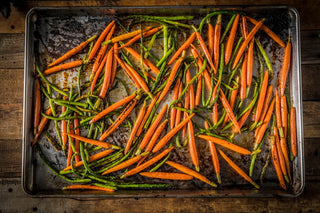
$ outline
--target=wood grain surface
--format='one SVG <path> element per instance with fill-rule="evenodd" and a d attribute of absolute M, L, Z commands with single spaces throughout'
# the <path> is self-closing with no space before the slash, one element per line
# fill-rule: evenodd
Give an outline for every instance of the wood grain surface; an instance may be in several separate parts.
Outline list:
<path fill-rule="evenodd" d="M 0 212 L 134 212 L 320 212 L 320 156 L 320 83 L 320 1 L 285 0 L 278 1 L 274 0 L 250 1 L 230 0 L 215 0 L 211 1 L 201 0 L 177 0 L 173 1 L 167 0 L 134 1 L 130 0 L 115 0 L 85 1 L 17 1 L 11 4 L 11 14 L 7 20 L 0 14 L 0 142 Z M 298 9 L 301 19 L 301 43 L 303 107 L 305 148 L 305 164 L 306 186 L 304 192 L 297 198 L 187 198 L 160 198 L 152 199 L 148 198 L 138 199 L 127 198 L 117 199 L 85 199 L 31 198 L 24 193 L 21 187 L 21 154 L 23 87 L 24 65 L 24 21 L 27 12 L 31 7 L 59 6 L 141 6 L 164 5 L 277 5 L 275 4 L 289 5 Z"/>

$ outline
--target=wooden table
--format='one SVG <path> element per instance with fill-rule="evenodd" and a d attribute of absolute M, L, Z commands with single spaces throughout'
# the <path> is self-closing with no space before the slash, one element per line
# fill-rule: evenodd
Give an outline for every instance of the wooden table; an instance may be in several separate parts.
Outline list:
<path fill-rule="evenodd" d="M 22 190 L 20 183 L 21 173 L 21 153 L 23 88 L 24 46 L 24 20 L 26 12 L 34 6 L 136 6 L 159 5 L 236 5 L 245 3 L 238 0 L 213 1 L 201 0 L 186 0 L 139 1 L 119 0 L 83 1 L 25 1 L 11 6 L 11 14 L 9 18 L 0 17 L 0 143 L 0 212 L 91 212 L 95 211 L 132 212 L 152 212 L 156 210 L 160 212 L 247 212 L 253 211 L 264 212 L 270 211 L 275 212 L 320 212 L 320 156 L 320 144 L 319 140 L 320 134 L 320 92 L 319 88 L 320 72 L 320 1 L 304 1 L 300 0 L 294 1 L 282 0 L 280 4 L 286 4 L 296 7 L 300 13 L 301 19 L 302 72 L 303 80 L 303 109 L 304 123 L 306 187 L 302 195 L 297 198 L 197 198 L 162 198 L 152 199 L 148 198 L 138 199 L 83 199 L 79 200 L 73 199 L 37 199 L 28 197 Z M 275 0 L 264 0 L 260 1 L 249 0 L 245 4 L 273 5 L 279 2 Z"/>

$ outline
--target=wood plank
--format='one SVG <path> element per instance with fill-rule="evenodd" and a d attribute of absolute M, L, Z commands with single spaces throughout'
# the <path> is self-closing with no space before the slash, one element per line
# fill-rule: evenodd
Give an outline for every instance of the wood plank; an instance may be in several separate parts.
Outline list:
<path fill-rule="evenodd" d="M 313 177 L 317 177 L 320 178 L 320 163 L 319 165 L 320 156 L 319 158 L 320 152 L 320 143 L 319 138 L 305 138 L 304 143 L 304 147 L 305 165 L 305 174 L 307 179 L 313 179 Z"/>
<path fill-rule="evenodd" d="M 0 155 L 2 156 L 0 159 L 0 166 L 1 164 L 0 171 L 0 178 L 7 178 L 20 177 L 21 175 L 21 149 L 22 145 L 21 143 L 21 139 L 12 140 L 8 139 L 9 140 L 0 139 Z"/>
<path fill-rule="evenodd" d="M 14 7 L 12 3 L 11 16 L 7 19 L 0 15 L 0 23 L 6 23 L 0 26 L 0 33 L 20 33 L 24 32 L 24 20 L 28 10 L 34 7 L 46 7 L 51 6 L 55 7 L 68 6 L 105 6 L 109 7 L 114 6 L 151 6 L 156 5 L 160 6 L 179 5 L 205 5 L 209 6 L 220 5 L 279 5 L 279 1 L 275 0 L 267 0 L 259 1 L 251 0 L 245 1 L 237 0 L 217 1 L 197 0 L 199 1 L 188 0 L 190 1 L 180 0 L 174 0 L 176 1 L 166 0 L 160 1 L 156 0 L 142 1 L 120 0 L 116 0 L 108 1 L 110 0 L 88 1 L 84 0 L 76 1 L 43 1 L 17 1 L 14 5 Z M 301 18 L 301 29 L 320 29 L 320 19 L 318 12 L 320 9 L 320 1 L 309 1 L 297 0 L 299 1 L 282 0 L 280 4 L 285 5 L 290 5 L 294 7 L 299 11 Z"/>
<path fill-rule="evenodd" d="M 320 30 L 307 30 L 301 32 L 301 54 L 302 64 L 311 64 L 320 63 Z"/>
<path fill-rule="evenodd" d="M 99 212 L 108 209 L 108 212 L 129 212 L 131 213 L 152 212 L 178 212 L 204 212 L 256 212 L 258 208 L 260 212 L 317 212 L 320 208 L 320 192 L 320 183 L 314 181 L 308 182 L 303 194 L 296 198 L 291 199 L 275 197 L 273 198 L 232 198 L 169 198 L 125 198 L 112 199 L 90 198 L 71 199 L 61 198 L 32 198 L 23 193 L 19 179 L 2 180 L 0 186 L 0 211 L 3 212 L 79 212 Z"/>
<path fill-rule="evenodd" d="M 303 113 L 304 121 L 303 119 L 304 125 L 304 134 L 305 138 L 311 138 L 320 137 L 320 130 L 319 132 L 320 126 L 320 110 L 320 102 L 316 102 L 310 101 L 312 102 L 303 102 Z"/>
<path fill-rule="evenodd" d="M 319 101 L 320 99 L 319 81 L 320 77 L 320 71 L 319 73 L 320 68 L 320 64 L 315 64 L 311 65 L 302 65 L 302 97 L 304 101 Z"/>
<path fill-rule="evenodd" d="M 3 68 L 20 68 L 20 69 L 24 67 L 24 35 L 25 34 L 22 33 L 18 34 L 0 34 L 0 69 Z"/>

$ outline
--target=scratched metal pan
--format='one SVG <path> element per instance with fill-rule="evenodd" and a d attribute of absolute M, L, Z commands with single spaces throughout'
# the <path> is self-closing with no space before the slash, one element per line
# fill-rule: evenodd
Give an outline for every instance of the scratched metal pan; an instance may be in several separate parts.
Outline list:
<path fill-rule="evenodd" d="M 22 183 L 24 191 L 31 196 L 38 197 L 71 197 L 75 198 L 88 197 L 208 197 L 273 197 L 277 196 L 288 197 L 295 197 L 302 193 L 305 181 L 304 176 L 303 122 L 302 115 L 302 102 L 300 53 L 299 16 L 297 11 L 293 8 L 285 6 L 241 7 L 236 6 L 222 7 L 138 7 L 126 8 L 116 7 L 108 8 L 104 7 L 94 8 L 33 8 L 26 16 L 24 94 L 23 128 L 22 177 Z M 45 59 L 49 56 L 54 57 L 61 55 L 69 49 L 95 34 L 100 33 L 113 18 L 120 18 L 132 14 L 143 14 L 167 16 L 178 15 L 194 15 L 195 19 L 190 23 L 199 24 L 200 21 L 209 11 L 222 10 L 235 10 L 245 12 L 250 16 L 259 20 L 265 17 L 265 24 L 285 41 L 290 34 L 292 45 L 292 63 L 289 78 L 289 91 L 292 105 L 296 106 L 298 155 L 291 164 L 292 176 L 292 186 L 286 191 L 281 190 L 271 162 L 266 171 L 260 190 L 256 190 L 239 176 L 220 158 L 222 183 L 217 189 L 209 188 L 196 180 L 183 184 L 178 184 L 178 188 L 161 190 L 144 190 L 140 189 L 130 190 L 119 190 L 110 194 L 75 191 L 71 192 L 61 191 L 62 187 L 69 184 L 53 174 L 42 162 L 37 153 L 30 145 L 33 139 L 33 108 L 34 66 L 35 52 Z M 284 50 L 276 44 L 261 31 L 257 35 L 266 49 L 268 54 L 273 55 L 272 60 L 275 75 L 277 75 L 281 67 L 281 63 Z M 62 152 L 56 152 L 45 140 L 43 136 L 38 143 L 48 159 L 56 169 L 64 168 L 65 157 Z M 204 165 L 200 172 L 212 179 L 216 179 L 208 154 L 199 158 L 203 159 Z M 267 144 L 262 153 L 258 155 L 255 170 L 261 171 L 267 158 Z M 70 82 L 62 82 L 65 77 L 62 73 L 50 81 L 60 84 L 70 84 Z M 248 164 L 241 161 L 248 160 L 238 156 L 237 163 L 248 172 Z M 128 136 L 120 132 L 115 142 Z M 255 181 L 259 183 L 259 173 L 253 176 Z M 231 16 L 225 16 L 223 27 Z M 146 180 L 137 178 L 132 180 L 137 182 Z M 76 73 L 74 69 L 69 75 Z M 252 137 L 247 143 L 252 143 Z M 258 69 L 255 64 L 255 73 Z M 52 126 L 48 126 L 53 130 Z"/>

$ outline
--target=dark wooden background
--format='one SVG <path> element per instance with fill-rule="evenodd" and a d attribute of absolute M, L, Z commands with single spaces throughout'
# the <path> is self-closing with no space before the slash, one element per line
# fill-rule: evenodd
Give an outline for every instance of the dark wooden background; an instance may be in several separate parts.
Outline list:
<path fill-rule="evenodd" d="M 320 212 L 320 159 L 319 155 L 320 149 L 320 92 L 319 88 L 320 70 L 320 0 L 306 0 L 251 0 L 247 1 L 235 0 L 160 0 L 140 1 L 134 0 L 79 1 L 17 1 L 11 4 L 11 14 L 7 19 L 0 15 L 0 212 L 123 212 L 248 212 Z M 29 198 L 21 189 L 21 151 L 23 99 L 24 37 L 24 22 L 27 11 L 33 7 L 41 6 L 140 6 L 163 5 L 275 5 L 277 4 L 290 5 L 298 9 L 301 19 L 302 82 L 303 86 L 303 105 L 304 127 L 306 187 L 302 195 L 296 198 L 156 198 L 150 198 L 136 199 L 132 198 L 114 199 L 84 199 L 80 200 L 51 198 L 43 199 Z"/>

